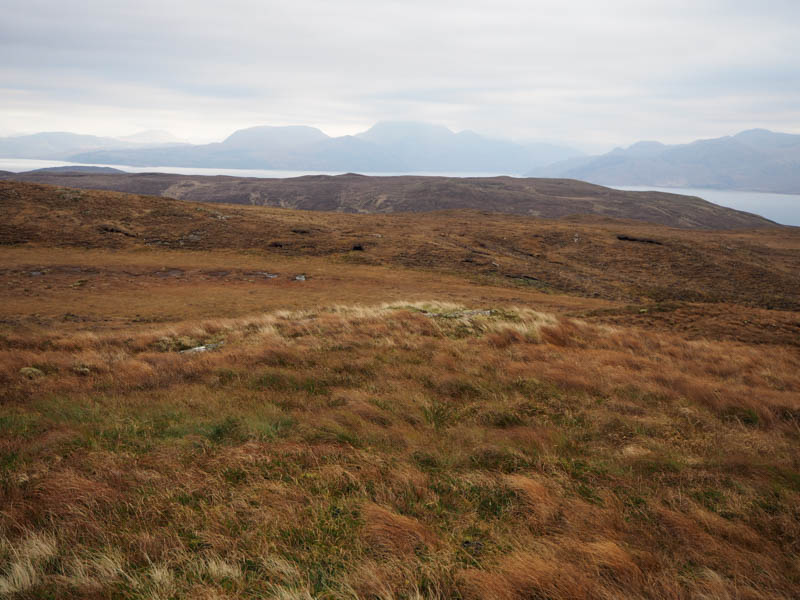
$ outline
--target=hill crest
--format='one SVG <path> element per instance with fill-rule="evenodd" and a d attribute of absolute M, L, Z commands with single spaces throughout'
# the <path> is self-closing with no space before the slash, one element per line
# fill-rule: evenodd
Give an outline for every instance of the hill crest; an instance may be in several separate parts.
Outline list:
<path fill-rule="evenodd" d="M 559 219 L 575 215 L 585 215 L 636 220 L 689 229 L 729 229 L 779 226 L 762 217 L 715 205 L 699 198 L 658 192 L 636 192 L 617 190 L 575 180 L 500 177 L 484 178 L 464 178 L 411 176 L 381 177 L 350 174 L 335 176 L 308 176 L 284 179 L 244 178 L 221 176 L 193 176 L 155 173 L 135 174 L 99 174 L 21 173 L 3 178 L 78 188 L 140 193 L 193 201 L 255 205 L 312 210 L 358 213 L 420 212 L 467 209 Z"/>

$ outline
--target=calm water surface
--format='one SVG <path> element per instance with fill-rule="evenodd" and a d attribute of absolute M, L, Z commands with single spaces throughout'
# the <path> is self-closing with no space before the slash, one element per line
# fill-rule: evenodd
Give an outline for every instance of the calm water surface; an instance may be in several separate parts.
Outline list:
<path fill-rule="evenodd" d="M 655 191 L 696 196 L 715 204 L 759 215 L 785 225 L 800 226 L 800 195 L 727 190 L 688 188 L 666 188 L 647 186 L 613 186 L 617 189 L 636 191 Z"/>
<path fill-rule="evenodd" d="M 109 167 L 132 173 L 150 173 L 154 172 L 191 175 L 203 175 L 207 176 L 224 175 L 239 177 L 288 178 L 309 175 L 340 175 L 346 171 L 305 171 L 250 169 L 207 168 L 156 166 L 139 167 L 135 166 L 81 163 L 76 166 L 92 166 Z M 44 168 L 75 165 L 77 163 L 51 160 L 0 158 L 0 170 L 20 172 Z M 374 176 L 424 175 L 429 176 L 464 177 L 479 177 L 516 176 L 510 173 L 490 172 L 403 172 L 371 172 L 363 174 Z"/>

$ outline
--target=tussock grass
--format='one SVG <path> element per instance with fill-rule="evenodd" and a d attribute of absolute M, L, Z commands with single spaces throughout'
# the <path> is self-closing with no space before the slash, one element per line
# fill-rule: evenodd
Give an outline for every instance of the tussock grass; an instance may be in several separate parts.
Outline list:
<path fill-rule="evenodd" d="M 0 595 L 13 597 L 203 598 L 207 597 L 346 598 L 791 598 L 800 590 L 800 514 L 800 356 L 790 347 L 761 348 L 734 342 L 689 341 L 677 335 L 603 326 L 520 308 L 474 309 L 446 302 L 397 302 L 373 306 L 340 306 L 86 334 L 59 330 L 0 339 Z M 185 355 L 186 346 L 225 342 L 213 351 Z M 42 371 L 32 379 L 19 372 L 27 366 Z"/>

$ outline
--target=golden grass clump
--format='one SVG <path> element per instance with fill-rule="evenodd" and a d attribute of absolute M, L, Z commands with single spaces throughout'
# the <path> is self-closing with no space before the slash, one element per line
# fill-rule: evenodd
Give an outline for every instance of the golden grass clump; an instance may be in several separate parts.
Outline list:
<path fill-rule="evenodd" d="M 43 579 L 43 565 L 57 555 L 57 542 L 54 536 L 46 532 L 35 532 L 31 531 L 13 543 L 4 538 L 0 538 L 0 553 L 7 560 L 0 574 L 0 594 L 8 597 L 27 592 L 37 586 Z"/>
<path fill-rule="evenodd" d="M 398 514 L 378 505 L 370 504 L 363 508 L 363 516 L 365 523 L 365 541 L 369 544 L 380 554 L 384 553 L 390 556 L 397 556 L 410 555 L 430 548 L 436 544 L 436 536 L 421 523 L 410 517 Z"/>

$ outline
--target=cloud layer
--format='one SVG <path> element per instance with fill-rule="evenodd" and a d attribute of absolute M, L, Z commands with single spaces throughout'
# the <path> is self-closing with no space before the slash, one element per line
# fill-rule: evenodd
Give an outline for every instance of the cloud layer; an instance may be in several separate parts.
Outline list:
<path fill-rule="evenodd" d="M 800 4 L 792 0 L 765 0 L 759 4 L 739 0 L 574 2 L 499 0 L 492 1 L 344 0 L 246 1 L 164 0 L 56 2 L 52 0 L 6 0 L 0 24 L 0 132 L 68 130 L 99 134 L 126 134 L 141 129 L 164 129 L 196 141 L 219 139 L 236 128 L 260 124 L 310 124 L 333 134 L 355 133 L 382 119 L 423 120 L 505 137 L 573 142 L 592 150 L 645 138 L 674 142 L 721 135 L 756 126 L 800 133 L 800 52 Z"/>

